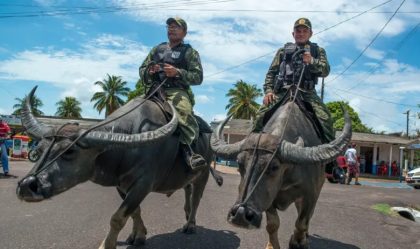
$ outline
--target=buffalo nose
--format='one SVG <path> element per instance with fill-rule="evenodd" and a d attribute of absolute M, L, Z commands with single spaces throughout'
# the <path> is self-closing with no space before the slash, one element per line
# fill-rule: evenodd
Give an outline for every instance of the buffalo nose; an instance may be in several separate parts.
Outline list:
<path fill-rule="evenodd" d="M 38 188 L 37 179 L 33 176 L 29 176 L 22 180 L 18 185 L 17 191 L 17 195 L 21 198 L 31 196 L 35 193 L 38 193 Z"/>
<path fill-rule="evenodd" d="M 261 225 L 262 216 L 261 214 L 248 207 L 244 205 L 236 204 L 238 205 L 233 206 L 230 211 L 228 217 L 228 221 L 233 224 L 242 227 L 248 228 L 257 227 L 257 228 Z"/>

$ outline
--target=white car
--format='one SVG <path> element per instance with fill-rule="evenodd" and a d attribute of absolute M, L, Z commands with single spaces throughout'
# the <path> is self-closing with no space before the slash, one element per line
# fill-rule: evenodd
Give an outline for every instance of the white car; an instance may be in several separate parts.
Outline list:
<path fill-rule="evenodd" d="M 420 189 L 420 167 L 417 168 L 408 172 L 406 177 L 405 178 L 406 183 L 410 186 L 414 187 L 416 189 Z"/>

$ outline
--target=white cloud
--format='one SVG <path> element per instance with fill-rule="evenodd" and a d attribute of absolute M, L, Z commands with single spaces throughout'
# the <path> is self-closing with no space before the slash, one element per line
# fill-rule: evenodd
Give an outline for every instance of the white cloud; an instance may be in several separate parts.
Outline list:
<path fill-rule="evenodd" d="M 213 102 L 214 98 L 210 96 L 204 95 L 196 95 L 195 98 L 196 103 L 199 104 L 205 104 Z"/>
<path fill-rule="evenodd" d="M 16 54 L 14 57 L 0 62 L 0 79 L 7 80 L 22 80 L 46 82 L 63 89 L 61 97 L 70 96 L 74 96 L 85 105 L 89 104 L 92 94 L 98 90 L 92 83 L 105 78 L 107 74 L 119 76 L 122 76 L 123 80 L 130 82 L 136 82 L 138 78 L 138 68 L 140 63 L 146 56 L 150 49 L 142 45 L 118 36 L 107 35 L 103 35 L 85 45 L 78 51 L 62 50 L 56 50 L 49 48 L 38 48 L 34 50 L 26 50 Z"/>
<path fill-rule="evenodd" d="M 217 114 L 212 117 L 212 121 L 221 121 L 225 119 L 226 118 L 226 114 Z"/>
<path fill-rule="evenodd" d="M 0 108 L 0 114 L 4 114 L 2 115 L 6 114 L 9 114 L 13 112 L 11 109 Z"/>
<path fill-rule="evenodd" d="M 354 54 L 344 53 L 337 58 L 333 73 L 326 79 L 326 83 L 355 59 L 388 20 L 401 1 L 392 1 L 373 11 L 388 11 L 388 13 L 368 13 L 348 21 L 344 20 L 354 17 L 358 13 L 343 13 L 347 11 L 364 11 L 382 3 L 383 0 L 366 1 L 358 0 L 294 1 L 286 3 L 276 0 L 259 1 L 249 0 L 241 0 L 202 5 L 192 5 L 187 2 L 168 3 L 169 7 L 160 9 L 145 10 L 141 4 L 152 5 L 143 0 L 120 0 L 112 2 L 117 5 L 132 7 L 131 11 L 122 13 L 125 17 L 130 15 L 138 22 L 164 26 L 167 17 L 175 15 L 183 17 L 188 23 L 189 31 L 186 40 L 199 51 L 203 63 L 204 73 L 204 82 L 196 96 L 197 103 L 206 104 L 220 104 L 219 96 L 211 97 L 216 94 L 224 96 L 226 92 L 221 90 L 241 79 L 261 87 L 267 68 L 273 57 L 276 50 L 286 42 L 293 40 L 291 33 L 294 20 L 304 15 L 312 21 L 314 32 L 313 40 L 326 49 L 330 56 L 329 48 L 337 44 L 343 44 L 343 50 L 351 50 Z M 123 37 L 106 34 L 102 34 L 77 50 L 62 49 L 58 50 L 53 47 L 41 47 L 16 53 L 13 57 L 0 62 L 0 80 L 24 80 L 46 82 L 63 89 L 60 98 L 70 94 L 82 101 L 82 106 L 90 109 L 89 115 L 96 116 L 89 99 L 96 90 L 93 83 L 104 78 L 106 74 L 121 75 L 125 81 L 134 82 L 138 79 L 138 66 L 151 48 Z M 357 69 L 352 68 L 351 72 L 326 85 L 327 100 L 346 100 L 363 115 L 362 121 L 372 127 L 391 130 L 398 126 L 392 123 L 380 124 L 378 116 L 387 117 L 401 117 L 400 109 L 393 104 L 374 100 L 380 99 L 397 103 L 410 99 L 418 99 L 420 71 L 419 66 L 408 65 L 395 60 L 384 60 L 387 50 L 376 48 L 374 43 L 363 56 L 365 60 Z M 417 14 L 403 14 L 395 16 L 380 36 L 388 39 L 407 31 L 418 19 Z M 72 20 L 64 19 L 63 27 L 85 35 L 87 30 L 80 28 Z M 408 11 L 418 9 L 419 3 L 415 1 L 407 1 L 400 11 Z M 297 10 L 294 12 L 222 11 L 231 9 L 268 10 Z M 44 0 L 36 0 L 43 5 L 57 5 L 62 1 Z M 218 11 L 196 11 L 174 10 L 176 8 L 192 8 L 214 10 Z M 226 114 L 216 114 L 211 119 L 223 119 Z M 333 11 L 320 13 L 312 12 L 300 12 L 306 10 Z M 322 31 L 343 21 L 345 22 L 324 32 Z M 347 93 L 346 89 L 356 87 Z M 8 50 L 0 47 L 0 52 Z M 366 73 L 373 69 L 373 74 Z M 103 16 L 97 15 L 99 21 Z M 224 111 L 218 109 L 215 113 Z"/>

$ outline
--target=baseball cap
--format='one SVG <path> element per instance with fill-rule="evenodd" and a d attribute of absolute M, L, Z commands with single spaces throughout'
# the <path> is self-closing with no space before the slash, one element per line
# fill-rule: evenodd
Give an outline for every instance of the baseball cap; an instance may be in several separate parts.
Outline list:
<path fill-rule="evenodd" d="M 175 22 L 175 23 L 181 27 L 186 31 L 187 29 L 187 24 L 182 18 L 176 17 L 171 17 L 167 19 L 166 24 L 168 25 Z"/>
<path fill-rule="evenodd" d="M 312 26 L 310 21 L 308 20 L 310 19 L 304 18 L 299 18 L 299 19 L 295 21 L 294 25 L 294 29 L 295 28 L 299 26 L 304 26 L 310 29 L 312 29 Z"/>

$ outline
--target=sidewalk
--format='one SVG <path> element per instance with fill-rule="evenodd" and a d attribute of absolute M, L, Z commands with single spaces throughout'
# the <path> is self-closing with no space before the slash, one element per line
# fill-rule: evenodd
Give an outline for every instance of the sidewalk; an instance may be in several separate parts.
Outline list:
<path fill-rule="evenodd" d="M 387 188 L 397 188 L 412 189 L 412 187 L 408 186 L 405 182 L 405 181 L 400 182 L 399 179 L 387 179 L 371 177 L 359 177 L 359 181 L 362 185 L 363 186 L 369 186 Z M 238 168 L 236 167 L 227 166 L 219 164 L 216 164 L 216 170 L 223 173 L 228 174 L 232 174 L 239 175 Z M 354 179 L 351 184 L 352 185 L 354 185 Z M 212 167 L 214 167 L 214 165 L 212 162 Z"/>
<path fill-rule="evenodd" d="M 234 174 L 239 175 L 238 168 L 236 167 L 227 166 L 219 164 L 216 164 L 216 170 L 223 173 L 228 174 Z M 211 167 L 215 168 L 214 167 L 214 162 L 212 162 Z"/>
<path fill-rule="evenodd" d="M 26 158 L 22 158 L 10 157 L 9 155 L 8 159 L 9 157 L 9 161 L 28 161 L 28 159 Z"/>

